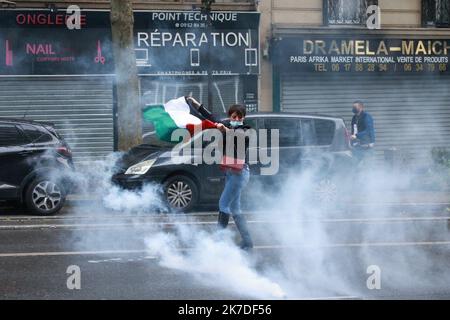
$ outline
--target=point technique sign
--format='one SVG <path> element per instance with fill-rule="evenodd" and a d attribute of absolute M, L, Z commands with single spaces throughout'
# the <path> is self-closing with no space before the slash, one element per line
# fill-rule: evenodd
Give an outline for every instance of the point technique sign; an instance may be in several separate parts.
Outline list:
<path fill-rule="evenodd" d="M 154 75 L 205 75 L 209 71 L 214 75 L 259 74 L 259 13 L 221 12 L 212 12 L 210 16 L 211 25 L 208 25 L 208 16 L 198 11 L 172 11 L 168 12 L 136 11 L 134 15 L 135 51 L 138 70 L 139 74 Z M 53 75 L 114 74 L 114 61 L 109 12 L 81 10 L 78 18 L 79 28 L 68 28 L 73 16 L 67 11 L 50 12 L 45 10 L 0 10 L 0 75 Z"/>
<path fill-rule="evenodd" d="M 136 55 L 140 73 L 163 75 L 206 75 L 208 71 L 208 65 L 213 75 L 250 74 L 259 74 L 259 13 L 223 12 L 211 12 L 211 26 L 208 26 L 208 16 L 200 12 L 190 11 L 180 11 L 178 12 L 135 12 Z"/>

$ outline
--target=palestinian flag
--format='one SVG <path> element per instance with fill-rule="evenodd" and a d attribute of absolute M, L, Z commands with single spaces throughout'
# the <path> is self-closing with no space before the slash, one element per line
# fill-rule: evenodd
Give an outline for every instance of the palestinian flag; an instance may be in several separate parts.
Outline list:
<path fill-rule="evenodd" d="M 143 117 L 145 121 L 152 122 L 155 127 L 156 133 L 160 140 L 171 142 L 179 142 L 177 141 L 172 141 L 171 138 L 172 132 L 177 129 L 183 128 L 188 130 L 192 136 L 195 130 L 202 130 L 215 128 L 215 123 L 206 119 L 194 108 L 188 103 L 185 97 L 181 97 L 176 99 L 171 100 L 163 105 L 149 105 L 144 108 L 143 113 Z"/>

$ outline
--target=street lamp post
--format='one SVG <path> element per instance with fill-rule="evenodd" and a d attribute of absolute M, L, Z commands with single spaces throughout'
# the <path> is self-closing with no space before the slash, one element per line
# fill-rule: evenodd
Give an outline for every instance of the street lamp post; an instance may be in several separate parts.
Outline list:
<path fill-rule="evenodd" d="M 211 8 L 212 4 L 216 0 L 202 0 L 201 13 L 207 15 L 207 26 L 206 30 L 208 38 L 207 49 L 207 86 L 208 104 L 208 108 L 212 108 L 213 104 L 212 88 L 213 84 L 212 71 L 211 61 L 212 63 L 211 54 L 211 46 L 209 37 L 210 37 L 212 29 Z"/>

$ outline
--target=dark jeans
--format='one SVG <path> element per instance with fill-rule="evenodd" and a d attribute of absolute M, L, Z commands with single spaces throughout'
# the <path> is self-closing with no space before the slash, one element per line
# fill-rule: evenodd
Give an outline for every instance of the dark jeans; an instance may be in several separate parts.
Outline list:
<path fill-rule="evenodd" d="M 224 213 L 229 214 L 237 215 L 241 214 L 241 194 L 242 190 L 247 184 L 249 180 L 250 175 L 249 170 L 246 165 L 240 173 L 236 173 L 230 170 L 226 170 L 225 173 L 226 177 L 225 182 L 225 186 L 220 198 L 219 203 L 219 210 Z"/>
<path fill-rule="evenodd" d="M 357 161 L 357 164 L 360 165 L 367 164 L 367 162 L 371 160 L 373 158 L 374 154 L 374 149 L 373 147 L 371 148 L 367 146 L 355 145 L 357 146 L 354 146 L 352 151 L 354 156 Z"/>

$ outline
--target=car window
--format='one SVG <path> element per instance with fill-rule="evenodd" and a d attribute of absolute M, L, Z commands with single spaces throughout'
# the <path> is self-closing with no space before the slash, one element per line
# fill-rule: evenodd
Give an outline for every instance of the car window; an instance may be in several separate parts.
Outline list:
<path fill-rule="evenodd" d="M 253 129 L 257 130 L 258 126 L 257 128 L 257 122 L 258 122 L 256 118 L 245 118 L 244 123 L 246 125 L 248 125 Z"/>
<path fill-rule="evenodd" d="M 1 124 L 0 122 L 0 147 L 14 146 L 26 144 L 27 143 L 25 139 L 15 125 L 11 124 Z"/>
<path fill-rule="evenodd" d="M 335 124 L 333 120 L 313 119 L 302 119 L 301 124 L 302 137 L 303 141 L 303 145 L 308 146 L 312 146 L 316 145 L 320 146 L 325 145 L 330 145 L 334 137 L 335 128 Z"/>
<path fill-rule="evenodd" d="M 45 132 L 41 129 L 40 129 L 35 126 L 27 124 L 22 124 L 21 127 L 24 133 L 28 139 L 30 143 L 44 143 L 52 141 L 53 139 L 50 134 Z"/>
<path fill-rule="evenodd" d="M 264 128 L 268 130 L 268 135 L 269 143 L 271 140 L 271 129 L 279 129 L 279 146 L 282 147 L 301 146 L 300 128 L 300 124 L 298 119 L 294 118 L 275 118 L 273 119 L 264 119 Z"/>
<path fill-rule="evenodd" d="M 334 137 L 335 127 L 335 122 L 330 120 L 315 119 L 315 128 L 317 139 L 317 144 L 320 145 L 331 145 Z"/>
<path fill-rule="evenodd" d="M 317 145 L 317 139 L 315 129 L 314 120 L 312 119 L 302 119 L 301 122 L 301 127 L 303 143 L 304 146 L 308 146 Z"/>
<path fill-rule="evenodd" d="M 56 130 L 53 126 L 45 126 L 45 129 L 49 131 L 51 135 L 52 135 L 58 139 L 61 140 L 63 140 L 63 138 Z"/>

